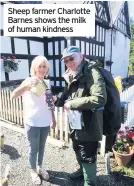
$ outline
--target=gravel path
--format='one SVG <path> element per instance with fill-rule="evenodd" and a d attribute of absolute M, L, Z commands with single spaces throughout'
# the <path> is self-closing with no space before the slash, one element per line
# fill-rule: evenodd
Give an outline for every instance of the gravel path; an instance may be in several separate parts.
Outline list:
<path fill-rule="evenodd" d="M 26 140 L 24 136 L 24 135 L 2 127 L 2 132 L 4 133 L 5 137 L 5 147 L 3 151 L 2 153 L 1 151 L 1 176 L 3 177 L 6 164 L 10 163 L 12 167 L 12 171 L 10 177 L 9 186 L 32 186 L 31 180 L 29 176 L 29 170 L 27 167 L 28 162 L 27 161 L 27 149 Z M 77 166 L 77 163 L 75 159 L 74 153 L 71 147 L 64 149 L 60 149 L 51 145 L 47 144 L 46 147 L 46 151 L 44 161 L 45 167 L 49 172 L 51 176 L 50 181 L 48 182 L 42 181 L 42 186 L 58 186 L 56 185 L 65 186 L 83 186 L 83 182 L 82 180 L 78 180 L 75 182 L 70 181 L 68 175 L 69 177 L 69 173 L 73 172 Z M 104 158 L 103 158 L 98 155 L 97 176 L 98 174 L 97 182 L 97 186 L 134 186 L 134 178 L 133 178 L 126 176 L 121 175 L 121 173 L 114 173 L 109 176 L 105 175 L 105 162 Z M 113 161 L 111 158 L 111 163 L 113 166 Z"/>

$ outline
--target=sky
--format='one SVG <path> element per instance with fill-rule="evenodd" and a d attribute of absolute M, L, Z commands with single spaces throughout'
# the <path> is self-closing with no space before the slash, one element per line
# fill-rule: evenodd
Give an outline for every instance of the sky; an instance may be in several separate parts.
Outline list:
<path fill-rule="evenodd" d="M 130 17 L 133 17 L 134 20 L 134 1 L 128 1 L 129 3 L 129 5 Z"/>

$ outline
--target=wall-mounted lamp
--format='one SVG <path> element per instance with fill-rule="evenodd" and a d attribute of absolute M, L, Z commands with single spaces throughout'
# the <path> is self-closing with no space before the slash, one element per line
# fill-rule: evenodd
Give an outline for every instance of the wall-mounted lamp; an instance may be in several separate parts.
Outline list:
<path fill-rule="evenodd" d="M 108 60 L 107 62 L 106 60 L 106 65 L 109 66 L 110 66 L 114 63 L 112 61 Z"/>

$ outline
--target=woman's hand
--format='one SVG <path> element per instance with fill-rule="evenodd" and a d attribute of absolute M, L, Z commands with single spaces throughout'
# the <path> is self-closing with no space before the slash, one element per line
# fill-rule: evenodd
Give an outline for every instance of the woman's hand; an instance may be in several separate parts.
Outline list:
<path fill-rule="evenodd" d="M 54 111 L 52 111 L 52 121 L 53 123 L 51 127 L 53 129 L 55 129 L 56 125 L 56 121 Z"/>
<path fill-rule="evenodd" d="M 55 96 L 53 96 L 53 98 L 54 104 L 57 100 L 57 97 Z"/>
<path fill-rule="evenodd" d="M 53 119 L 53 123 L 51 127 L 53 129 L 55 129 L 56 125 L 56 121 L 57 120 Z"/>
<path fill-rule="evenodd" d="M 64 109 L 67 110 L 67 111 L 71 109 L 71 105 L 70 101 L 67 101 L 64 105 Z"/>
<path fill-rule="evenodd" d="M 36 86 L 39 81 L 36 77 L 32 78 L 34 77 L 29 77 L 27 78 L 23 81 L 19 87 L 18 87 L 12 92 L 11 97 L 13 99 L 15 99 L 23 95 L 24 92 L 29 91 L 32 87 Z"/>
<path fill-rule="evenodd" d="M 24 86 L 29 90 L 37 85 L 39 81 L 36 77 L 33 77 L 29 78 L 25 81 Z"/>

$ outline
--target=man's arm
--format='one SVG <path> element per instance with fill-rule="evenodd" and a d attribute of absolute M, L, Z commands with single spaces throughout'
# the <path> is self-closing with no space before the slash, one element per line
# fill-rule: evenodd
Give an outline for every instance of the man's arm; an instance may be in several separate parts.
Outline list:
<path fill-rule="evenodd" d="M 100 73 L 97 69 L 93 69 L 89 72 L 91 73 L 90 76 L 90 85 L 89 90 L 90 88 L 90 95 L 92 95 L 87 97 L 77 98 L 75 99 L 70 101 L 70 107 L 71 109 L 82 110 L 89 110 L 89 109 L 91 110 L 99 107 L 104 106 L 107 100 L 107 96 L 106 92 L 105 83 L 103 78 Z"/>
<path fill-rule="evenodd" d="M 67 99 L 67 93 L 68 91 L 66 87 L 65 87 L 63 92 L 59 93 L 57 97 L 57 99 L 55 103 L 55 106 L 59 107 L 63 107 L 65 102 Z"/>

